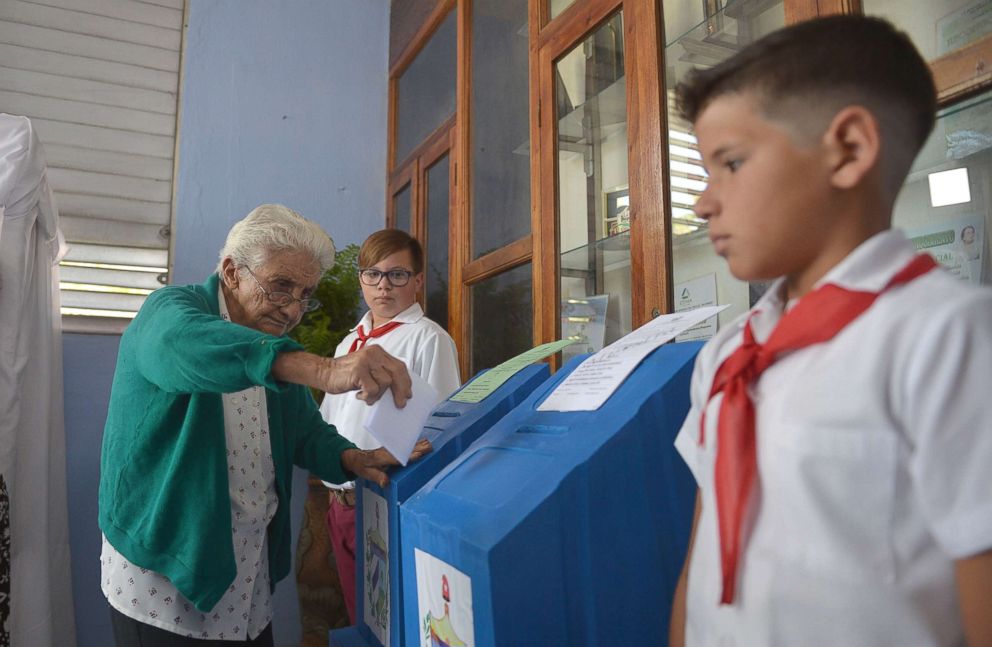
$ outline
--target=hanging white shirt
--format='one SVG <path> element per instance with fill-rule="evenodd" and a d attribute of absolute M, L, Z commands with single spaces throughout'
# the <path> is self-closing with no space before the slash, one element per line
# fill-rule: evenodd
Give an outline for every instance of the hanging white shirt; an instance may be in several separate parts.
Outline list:
<path fill-rule="evenodd" d="M 227 452 L 229 495 L 231 504 L 232 535 L 237 571 L 235 579 L 211 612 L 202 614 L 164 575 L 130 564 L 104 537 L 101 558 L 102 590 L 111 605 L 125 615 L 146 624 L 189 637 L 214 640 L 252 640 L 271 623 L 272 612 L 267 539 L 267 528 L 278 507 L 268 422 L 265 388 L 257 386 L 235 393 L 223 394 L 223 414 Z M 217 289 L 221 317 L 230 321 L 222 290 Z M 204 495 L 190 492 L 192 498 Z"/>
<path fill-rule="evenodd" d="M 885 294 L 830 341 L 785 355 L 764 372 L 751 391 L 755 406 L 758 477 L 755 500 L 744 536 L 735 604 L 720 606 L 721 567 L 713 485 L 720 394 L 707 404 L 715 369 L 740 345 L 745 315 L 721 331 L 702 349 L 692 378 L 692 408 L 675 443 L 700 485 L 701 511 L 689 569 L 686 645 L 793 646 L 960 645 L 964 642 L 954 578 L 954 560 L 992 549 L 992 380 L 992 290 L 970 286 L 937 269 Z M 901 233 L 888 230 L 862 244 L 817 284 L 834 283 L 852 289 L 877 291 L 912 258 L 914 250 Z M 757 340 L 766 341 L 785 308 L 780 280 L 755 304 L 752 325 Z M 705 445 L 699 447 L 701 413 L 706 409 Z"/>
<path fill-rule="evenodd" d="M 0 618 L 0 634 L 9 632 L 11 645 L 72 647 L 75 643 L 66 488 L 62 347 L 58 262 L 66 250 L 59 227 L 58 213 L 48 178 L 43 149 L 29 118 L 0 113 L 0 475 L 4 487 L 0 499 L 0 538 L 10 542 L 8 559 L 3 560 L 11 592 L 5 606 L 10 610 Z"/>
<path fill-rule="evenodd" d="M 460 385 L 456 347 L 448 333 L 438 324 L 426 317 L 419 303 L 415 303 L 391 320 L 402 324 L 380 337 L 367 339 L 366 345 L 379 345 L 388 353 L 404 362 L 409 370 L 427 381 L 438 393 L 439 402 L 448 398 Z M 356 444 L 361 449 L 373 449 L 382 445 L 365 430 L 364 426 L 370 407 L 352 393 L 326 394 L 319 409 L 325 420 L 336 427 L 339 434 Z M 346 355 L 357 338 L 358 324 L 367 332 L 372 331 L 372 314 L 369 310 L 337 347 L 334 356 L 339 357 Z M 353 483 L 334 485 L 324 482 L 328 487 L 343 488 L 353 487 Z"/>

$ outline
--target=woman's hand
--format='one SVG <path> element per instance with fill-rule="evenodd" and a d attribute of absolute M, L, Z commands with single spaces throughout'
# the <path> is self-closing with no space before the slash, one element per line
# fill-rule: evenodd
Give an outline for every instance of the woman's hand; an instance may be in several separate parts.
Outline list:
<path fill-rule="evenodd" d="M 401 409 L 412 396 L 412 385 L 406 365 L 400 360 L 387 353 L 378 346 L 372 345 L 339 358 L 326 358 L 300 351 L 280 353 L 272 365 L 272 374 L 278 380 L 300 384 L 330 393 L 341 393 L 357 390 L 357 398 L 373 405 L 387 390 L 392 391 L 394 402 Z"/>
<path fill-rule="evenodd" d="M 399 461 L 385 449 L 381 447 L 373 450 L 346 449 L 341 455 L 340 460 L 342 468 L 347 472 L 354 475 L 377 483 L 381 488 L 385 488 L 390 482 L 385 468 L 399 465 Z M 416 444 L 409 458 L 409 462 L 415 461 L 431 451 L 432 447 L 429 441 L 421 438 Z"/>
<path fill-rule="evenodd" d="M 373 345 L 338 358 L 328 359 L 319 375 L 323 385 L 321 389 L 329 393 L 343 393 L 348 391 L 357 390 L 357 398 L 371 404 L 378 400 L 388 389 L 392 391 L 394 402 L 401 409 L 412 395 L 412 386 L 406 365 L 400 360 L 385 352 L 381 347 Z"/>

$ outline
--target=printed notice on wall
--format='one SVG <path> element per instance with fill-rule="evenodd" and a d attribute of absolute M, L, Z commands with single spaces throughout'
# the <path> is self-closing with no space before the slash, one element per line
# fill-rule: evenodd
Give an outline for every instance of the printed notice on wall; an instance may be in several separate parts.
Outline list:
<path fill-rule="evenodd" d="M 925 227 L 908 229 L 904 232 L 918 251 L 926 252 L 932 256 L 950 273 L 960 279 L 977 285 L 981 282 L 983 253 L 985 246 L 984 220 L 979 214 L 945 219 Z"/>
<path fill-rule="evenodd" d="M 712 273 L 684 282 L 675 285 L 675 312 L 683 312 L 702 307 L 717 306 L 717 291 L 716 274 Z M 717 331 L 718 318 L 714 316 L 695 325 L 676 337 L 674 341 L 679 342 L 710 339 Z"/>
<path fill-rule="evenodd" d="M 976 1 L 948 14 L 936 22 L 937 41 L 937 55 L 940 56 L 970 44 L 992 31 L 992 5 L 986 0 L 976 0 Z"/>
<path fill-rule="evenodd" d="M 647 355 L 655 349 L 698 323 L 716 315 L 728 305 L 707 307 L 657 317 L 583 361 L 537 408 L 542 411 L 590 411 L 598 409 Z"/>
<path fill-rule="evenodd" d="M 415 547 L 415 562 L 421 647 L 474 647 L 474 620 L 473 616 L 471 578 L 449 564 Z"/>

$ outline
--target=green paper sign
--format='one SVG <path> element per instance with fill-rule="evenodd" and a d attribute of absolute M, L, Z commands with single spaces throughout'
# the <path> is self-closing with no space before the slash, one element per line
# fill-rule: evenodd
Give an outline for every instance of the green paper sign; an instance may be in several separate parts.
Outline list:
<path fill-rule="evenodd" d="M 455 395 L 450 398 L 451 401 L 467 403 L 478 403 L 490 395 L 513 375 L 527 366 L 556 352 L 573 343 L 575 340 L 561 340 L 540 345 L 502 363 L 474 379 Z"/>

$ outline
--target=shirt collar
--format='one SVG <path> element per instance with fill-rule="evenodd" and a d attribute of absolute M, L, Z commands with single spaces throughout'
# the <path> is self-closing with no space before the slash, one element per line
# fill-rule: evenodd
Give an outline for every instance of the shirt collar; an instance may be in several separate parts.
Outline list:
<path fill-rule="evenodd" d="M 913 246 L 900 230 L 889 229 L 875 235 L 863 242 L 814 284 L 813 290 L 829 283 L 851 290 L 876 292 L 882 290 L 893 276 L 911 260 L 915 252 Z M 752 330 L 757 340 L 763 343 L 771 333 L 785 311 L 795 306 L 798 300 L 785 301 L 785 278 L 778 278 L 753 306 L 751 320 Z"/>
<path fill-rule="evenodd" d="M 226 301 L 223 294 L 222 286 L 218 283 L 217 292 L 219 312 L 220 316 L 226 321 L 231 322 L 228 309 L 226 305 Z"/>
<path fill-rule="evenodd" d="M 829 283 L 852 290 L 878 292 L 886 286 L 894 275 L 909 263 L 915 253 L 913 245 L 900 230 L 888 229 L 875 235 L 862 243 L 817 281 L 813 288 Z"/>
<path fill-rule="evenodd" d="M 391 321 L 405 324 L 417 322 L 424 317 L 424 312 L 419 303 L 415 301 L 411 306 L 396 315 Z M 370 309 L 363 316 L 356 326 L 350 329 L 353 333 L 361 325 L 366 332 L 372 330 L 372 313 Z"/>

